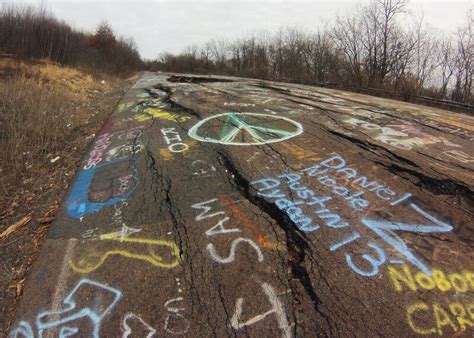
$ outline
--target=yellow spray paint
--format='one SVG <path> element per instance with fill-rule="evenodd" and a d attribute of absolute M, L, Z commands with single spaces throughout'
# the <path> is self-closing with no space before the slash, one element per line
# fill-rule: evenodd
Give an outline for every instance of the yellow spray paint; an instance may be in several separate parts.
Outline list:
<path fill-rule="evenodd" d="M 184 142 L 182 142 L 188 146 L 188 148 L 183 151 L 178 153 L 172 152 L 167 148 L 161 148 L 160 150 L 160 154 L 162 158 L 166 161 L 170 160 L 174 160 L 174 155 L 177 154 L 185 155 L 189 152 L 190 148 L 196 145 L 199 142 L 193 140 Z"/>
<path fill-rule="evenodd" d="M 466 329 L 474 327 L 474 304 L 470 303 L 460 304 L 462 303 L 456 302 L 451 303 L 446 308 L 438 303 L 429 304 L 422 302 L 417 302 L 408 306 L 406 313 L 409 326 L 415 333 L 423 335 L 432 334 L 436 334 L 441 335 L 449 333 L 450 331 L 454 332 L 465 331 Z"/>
<path fill-rule="evenodd" d="M 175 159 L 174 158 L 173 154 L 167 149 L 166 148 L 162 148 L 161 150 L 160 148 L 160 154 L 162 158 L 166 161 L 171 160 Z"/>
<path fill-rule="evenodd" d="M 431 290 L 435 289 L 444 292 L 450 291 L 463 293 L 474 290 L 474 272 L 465 270 L 460 273 L 447 273 L 439 269 L 432 269 L 432 276 L 429 276 L 420 271 L 412 272 L 408 265 L 403 265 L 400 269 L 394 266 L 388 266 L 388 274 L 393 284 L 394 289 L 399 292 L 407 290 L 416 291 L 419 289 L 426 290 Z"/>
<path fill-rule="evenodd" d="M 296 159 L 301 160 L 305 159 L 309 160 L 316 161 L 320 160 L 321 158 L 318 154 L 310 150 L 304 148 L 298 145 L 294 144 L 280 143 L 280 145 L 286 153 L 293 155 Z"/>
<path fill-rule="evenodd" d="M 419 334 L 432 334 L 436 333 L 436 329 L 432 327 L 429 328 L 423 327 L 416 323 L 416 320 L 412 317 L 420 311 L 426 311 L 430 308 L 425 303 L 421 302 L 416 302 L 418 303 L 411 304 L 407 309 L 407 318 L 409 325 L 413 331 Z"/>
<path fill-rule="evenodd" d="M 121 112 L 125 110 L 127 110 L 133 107 L 136 103 L 134 102 L 128 102 L 126 103 L 122 103 L 118 105 L 116 110 L 119 112 Z"/>
<path fill-rule="evenodd" d="M 160 268 L 168 268 L 168 269 L 176 267 L 181 262 L 180 251 L 176 243 L 170 241 L 141 238 L 125 238 L 117 237 L 115 232 L 114 233 L 100 235 L 100 240 L 104 240 L 116 242 L 133 244 L 142 248 L 146 247 L 146 253 L 141 253 L 117 249 L 108 251 L 101 254 L 93 252 L 88 255 L 86 255 L 77 262 L 70 261 L 69 264 L 72 269 L 79 273 L 89 273 L 100 267 L 108 258 L 116 255 L 134 259 L 141 260 Z M 169 248 L 171 256 L 175 257 L 171 261 L 167 261 L 156 253 L 156 249 L 164 247 Z"/>
<path fill-rule="evenodd" d="M 188 116 L 183 116 L 170 112 L 161 110 L 161 109 L 154 107 L 147 107 L 139 114 L 134 117 L 136 121 L 142 122 L 150 119 L 157 118 L 174 122 L 184 122 L 190 119 L 190 117 Z"/>

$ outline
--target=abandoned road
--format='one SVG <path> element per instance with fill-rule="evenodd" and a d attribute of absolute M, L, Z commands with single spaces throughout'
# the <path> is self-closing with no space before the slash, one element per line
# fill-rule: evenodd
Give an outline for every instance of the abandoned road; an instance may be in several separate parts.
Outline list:
<path fill-rule="evenodd" d="M 28 277 L 10 337 L 62 336 L 95 337 L 203 337 L 250 336 L 254 337 L 377 336 L 473 336 L 474 332 L 474 144 L 474 117 L 436 109 L 329 89 L 237 78 L 145 73 L 123 98 L 94 140 L 80 167 Z"/>

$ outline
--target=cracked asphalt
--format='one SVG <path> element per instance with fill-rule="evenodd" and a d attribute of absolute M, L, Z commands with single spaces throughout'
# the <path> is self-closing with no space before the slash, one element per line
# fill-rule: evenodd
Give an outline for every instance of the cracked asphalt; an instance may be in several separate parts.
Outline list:
<path fill-rule="evenodd" d="M 416 336 L 472 336 L 474 331 L 474 217 L 474 117 L 385 99 L 321 88 L 237 78 L 145 73 L 115 108 L 85 155 L 40 254 L 29 275 L 10 337 L 62 336 L 93 337 L 215 337 Z"/>

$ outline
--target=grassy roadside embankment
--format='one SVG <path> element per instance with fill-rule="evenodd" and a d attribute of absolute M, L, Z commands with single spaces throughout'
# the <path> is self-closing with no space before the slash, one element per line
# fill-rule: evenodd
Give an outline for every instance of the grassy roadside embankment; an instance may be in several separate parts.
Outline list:
<path fill-rule="evenodd" d="M 16 302 L 21 295 L 25 277 L 40 248 L 42 240 L 49 226 L 54 219 L 54 215 L 67 187 L 71 182 L 78 163 L 103 122 L 113 109 L 131 81 L 108 76 L 98 78 L 79 70 L 45 61 L 27 62 L 0 59 L 0 275 L 0 336 L 6 335 L 11 322 Z"/>

